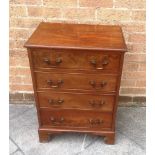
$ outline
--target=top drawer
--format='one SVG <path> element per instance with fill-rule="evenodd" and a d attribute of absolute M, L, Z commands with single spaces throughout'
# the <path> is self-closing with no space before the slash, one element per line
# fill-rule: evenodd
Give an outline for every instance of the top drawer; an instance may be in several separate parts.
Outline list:
<path fill-rule="evenodd" d="M 109 52 L 97 51 L 78 50 L 74 50 L 50 49 L 38 49 L 34 48 L 36 49 L 31 49 L 33 60 L 33 64 L 35 69 L 55 69 L 53 68 L 60 69 L 64 69 L 83 70 L 103 70 L 105 71 L 114 73 L 115 71 L 116 73 L 118 72 L 120 67 L 119 68 L 121 54 L 117 52 L 118 53 L 107 51 Z"/>

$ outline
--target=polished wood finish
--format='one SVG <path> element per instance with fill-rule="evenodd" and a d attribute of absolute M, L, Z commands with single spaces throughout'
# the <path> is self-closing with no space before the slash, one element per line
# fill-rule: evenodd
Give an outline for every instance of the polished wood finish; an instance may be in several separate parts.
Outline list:
<path fill-rule="evenodd" d="M 96 128 L 96 130 L 100 130 L 103 128 L 109 128 L 110 130 L 112 123 L 112 114 L 110 113 L 103 113 L 102 111 L 84 110 L 71 110 L 67 109 L 63 110 L 56 109 L 42 108 L 40 113 L 41 115 L 41 123 L 43 127 L 59 127 L 78 128 L 89 128 L 87 129 L 91 130 L 91 128 Z"/>
<path fill-rule="evenodd" d="M 79 133 L 77 132 L 92 134 L 100 136 L 102 136 L 105 143 L 108 144 L 114 144 L 115 140 L 115 132 L 106 130 L 107 131 L 97 131 L 89 130 L 81 129 L 83 130 L 77 129 L 78 130 L 74 129 L 66 129 L 66 127 L 64 131 L 64 129 L 56 128 L 58 129 L 54 128 L 49 128 L 45 127 L 47 128 L 39 128 L 38 132 L 39 134 L 39 138 L 40 142 L 45 143 L 43 142 L 48 142 L 51 138 L 51 136 L 53 136 L 57 134 L 60 134 L 66 132 L 75 132 Z"/>
<path fill-rule="evenodd" d="M 41 108 L 48 107 L 48 108 L 57 109 L 61 108 L 62 109 L 77 109 L 94 110 L 99 110 L 108 112 L 112 112 L 115 101 L 115 95 L 108 94 L 90 93 L 74 93 L 64 92 L 46 91 L 41 91 L 43 92 L 38 92 L 39 104 Z"/>
<path fill-rule="evenodd" d="M 115 75 L 97 74 L 99 76 L 96 76 L 96 74 L 73 73 L 64 73 L 46 72 L 37 72 L 39 71 L 35 72 L 36 80 L 36 85 L 38 90 L 45 90 L 49 89 L 56 90 L 54 89 L 63 90 L 77 90 L 90 91 L 94 91 L 115 92 L 116 90 L 117 76 Z"/>
<path fill-rule="evenodd" d="M 122 32 L 121 27 L 117 26 L 90 25 L 80 24 L 71 24 L 49 23 L 41 23 L 36 30 L 25 44 L 25 46 L 28 50 L 28 54 L 29 58 L 32 77 L 35 97 L 39 126 L 38 132 L 40 142 L 45 142 L 49 141 L 51 135 L 67 132 L 80 132 L 93 134 L 103 136 L 106 144 L 114 144 L 115 134 L 115 120 L 117 108 L 120 83 L 121 78 L 124 55 L 126 48 Z"/>
<path fill-rule="evenodd" d="M 26 43 L 24 47 L 30 47 L 34 48 L 38 47 L 45 48 L 71 49 L 100 50 L 107 50 L 120 51 L 124 52 L 126 51 L 126 47 L 124 39 L 122 33 L 121 27 L 117 26 L 113 26 L 105 25 L 106 26 L 100 25 L 94 25 L 78 24 L 74 24 L 54 23 L 46 23 L 42 22 Z"/>
<path fill-rule="evenodd" d="M 119 67 L 121 55 L 120 53 L 115 54 L 112 52 L 104 52 L 104 55 L 102 51 L 93 51 L 75 50 L 70 50 L 50 49 L 32 49 L 33 62 L 34 68 L 39 69 L 50 69 L 55 68 L 64 70 L 65 69 L 84 70 L 100 70 L 106 72 L 112 73 L 116 72 L 116 74 L 119 70 Z"/>

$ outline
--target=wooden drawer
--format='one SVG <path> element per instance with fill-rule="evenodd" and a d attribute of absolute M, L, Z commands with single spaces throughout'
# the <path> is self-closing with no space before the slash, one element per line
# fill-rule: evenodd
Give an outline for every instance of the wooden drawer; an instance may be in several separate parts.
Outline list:
<path fill-rule="evenodd" d="M 77 90 L 96 91 L 101 91 L 112 92 L 116 91 L 117 81 L 117 77 L 116 75 L 98 74 L 99 75 L 94 74 L 90 74 L 72 73 L 63 73 L 45 72 L 34 72 L 36 73 L 36 77 L 37 89 L 39 90 L 44 89 L 48 89 L 67 90 Z"/>
<path fill-rule="evenodd" d="M 45 109 L 45 108 L 40 110 L 41 118 L 41 122 L 42 126 L 57 127 L 72 127 L 81 128 L 79 127 L 86 128 L 111 128 L 112 120 L 112 114 L 110 113 L 97 112 L 93 111 L 79 110 L 55 110 Z"/>
<path fill-rule="evenodd" d="M 114 73 L 114 72 L 118 72 L 120 68 L 119 66 L 120 60 L 120 54 L 113 52 L 93 51 L 85 51 L 73 50 L 47 49 L 31 49 L 32 53 L 33 64 L 35 69 L 43 68 L 46 69 L 52 68 L 61 69 L 69 69 L 88 70 L 102 70 Z"/>
<path fill-rule="evenodd" d="M 40 107 L 48 107 L 56 109 L 80 109 L 97 110 L 113 112 L 113 107 L 115 100 L 115 95 L 103 95 L 97 94 L 99 95 L 93 94 L 73 93 L 63 92 L 62 92 L 47 91 L 45 92 L 38 92 L 39 103 Z"/>

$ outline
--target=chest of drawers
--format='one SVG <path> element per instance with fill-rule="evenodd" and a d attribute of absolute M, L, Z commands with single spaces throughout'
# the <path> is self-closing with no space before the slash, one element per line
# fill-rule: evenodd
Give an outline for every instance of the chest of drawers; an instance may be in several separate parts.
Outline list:
<path fill-rule="evenodd" d="M 75 24 L 46 23 L 42 22 L 25 44 L 28 51 L 30 65 L 33 83 L 39 126 L 38 132 L 40 142 L 45 142 L 49 140 L 50 135 L 66 132 L 80 132 L 94 134 L 102 136 L 107 144 L 114 144 L 115 134 L 115 121 L 119 91 L 124 55 L 127 49 L 124 40 L 121 28 L 118 26 L 91 25 Z"/>

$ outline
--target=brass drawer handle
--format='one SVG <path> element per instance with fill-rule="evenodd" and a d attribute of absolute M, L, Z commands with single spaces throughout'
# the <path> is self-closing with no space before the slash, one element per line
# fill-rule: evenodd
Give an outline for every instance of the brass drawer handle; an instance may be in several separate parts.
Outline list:
<path fill-rule="evenodd" d="M 65 101 L 63 99 L 59 99 L 57 102 L 57 103 L 61 104 Z"/>
<path fill-rule="evenodd" d="M 49 59 L 48 58 L 44 58 L 43 60 L 46 64 L 50 65 L 51 63 Z"/>
<path fill-rule="evenodd" d="M 93 80 L 92 79 L 89 83 L 91 86 L 95 88 L 96 86 L 96 82 Z"/>
<path fill-rule="evenodd" d="M 95 68 L 97 64 L 96 59 L 92 59 L 91 61 L 90 59 L 90 62 Z"/>
<path fill-rule="evenodd" d="M 101 87 L 103 87 L 107 85 L 107 82 L 106 81 L 102 81 L 101 83 Z"/>
<path fill-rule="evenodd" d="M 107 82 L 106 81 L 102 81 L 100 84 L 100 87 L 97 87 L 97 85 L 95 81 L 94 80 L 90 80 L 92 81 L 89 81 L 89 83 L 92 87 L 96 89 L 100 89 L 106 86 L 107 84 Z"/>
<path fill-rule="evenodd" d="M 94 119 L 96 120 L 92 119 L 89 119 L 89 124 L 94 125 L 101 125 L 105 122 L 101 119 Z"/>
<path fill-rule="evenodd" d="M 65 101 L 62 99 L 55 100 L 53 99 L 49 99 L 48 102 L 49 104 L 54 105 L 59 105 L 63 103 Z"/>
<path fill-rule="evenodd" d="M 55 88 L 61 87 L 59 86 L 63 84 L 63 80 L 58 80 L 56 83 L 55 85 L 54 82 L 51 80 L 47 80 L 47 83 L 50 87 Z"/>
<path fill-rule="evenodd" d="M 88 102 L 90 103 L 89 104 L 93 107 L 103 107 L 101 106 L 105 105 L 105 101 L 103 100 L 96 101 L 92 100 Z"/>
<path fill-rule="evenodd" d="M 90 62 L 94 67 L 96 70 L 103 70 L 105 68 L 103 67 L 109 64 L 109 61 L 108 56 L 105 56 L 103 59 L 102 63 L 102 67 L 97 67 L 97 60 L 95 59 L 91 59 Z"/>
<path fill-rule="evenodd" d="M 47 80 L 47 84 L 50 85 L 53 83 L 52 80 Z"/>
<path fill-rule="evenodd" d="M 58 57 L 59 58 L 56 58 L 54 63 L 51 62 L 49 58 L 44 58 L 43 61 L 45 63 L 48 65 L 51 65 L 53 67 L 57 67 L 57 64 L 58 66 L 61 62 L 62 64 L 62 59 Z"/>
<path fill-rule="evenodd" d="M 62 117 L 59 119 L 57 119 L 53 117 L 50 118 L 50 119 L 52 123 L 52 124 L 57 125 L 64 123 L 65 119 Z"/>
<path fill-rule="evenodd" d="M 51 117 L 51 122 L 55 122 L 55 118 L 53 117 Z"/>
<path fill-rule="evenodd" d="M 109 60 L 108 59 L 104 59 L 102 63 L 102 65 L 108 65 L 109 64 Z"/>
<path fill-rule="evenodd" d="M 55 63 L 58 64 L 62 63 L 62 59 L 58 57 L 57 59 L 56 57 Z"/>

